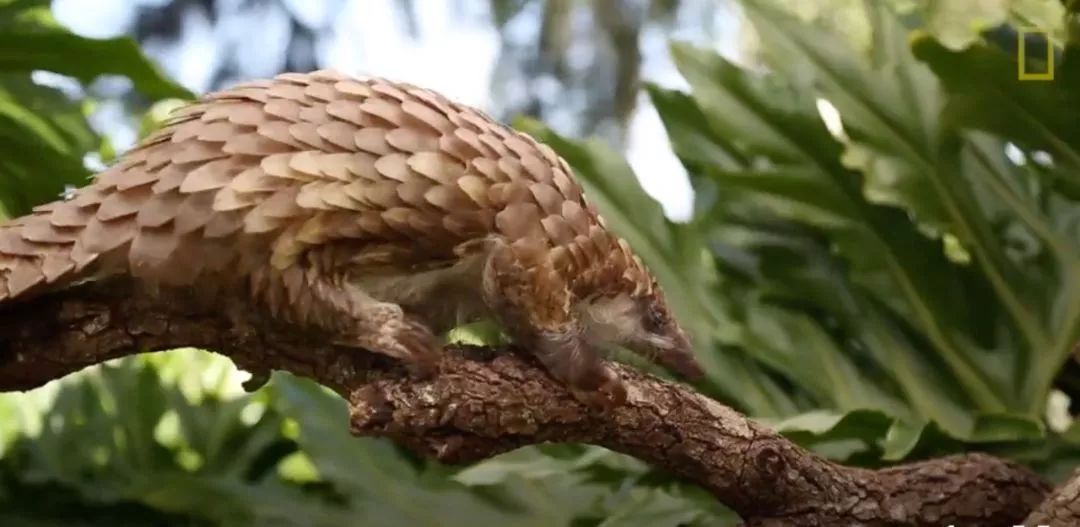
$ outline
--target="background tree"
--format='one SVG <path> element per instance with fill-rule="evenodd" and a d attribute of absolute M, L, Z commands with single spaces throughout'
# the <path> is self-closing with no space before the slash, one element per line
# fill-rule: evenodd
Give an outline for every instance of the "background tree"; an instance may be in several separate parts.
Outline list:
<path fill-rule="evenodd" d="M 703 0 L 492 0 L 488 2 L 451 2 L 444 15 L 450 24 L 487 26 L 497 37 L 498 50 L 491 81 L 493 113 L 506 119 L 523 114 L 559 124 L 559 129 L 574 135 L 599 135 L 619 146 L 638 102 L 644 52 L 663 54 L 662 39 L 645 37 L 646 32 L 664 33 L 674 30 L 705 34 L 715 33 L 717 14 L 727 8 L 726 3 Z M 157 59 L 175 63 L 175 54 L 191 47 L 193 38 L 213 50 L 209 74 L 188 81 L 195 90 L 217 89 L 240 80 L 268 76 L 280 71 L 309 71 L 329 61 L 323 47 L 330 45 L 334 31 L 352 31 L 356 29 L 333 24 L 350 6 L 347 0 L 300 2 L 281 0 L 171 0 L 150 2 L 131 1 L 116 10 L 124 16 L 109 29 L 129 34 Z M 426 35 L 420 3 L 410 0 L 388 0 L 396 16 L 386 21 L 422 44 Z M 258 31 L 270 44 L 252 45 L 251 32 Z M 90 11 L 93 4 L 70 0 L 62 3 Z"/>

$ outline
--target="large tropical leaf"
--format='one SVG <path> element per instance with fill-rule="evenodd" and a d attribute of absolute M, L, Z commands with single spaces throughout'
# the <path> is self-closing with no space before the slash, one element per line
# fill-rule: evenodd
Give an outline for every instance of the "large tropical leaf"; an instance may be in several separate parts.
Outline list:
<path fill-rule="evenodd" d="M 191 97 L 190 93 L 160 73 L 156 66 L 145 57 L 129 37 L 100 40 L 81 37 L 58 26 L 48 11 L 49 2 L 38 0 L 8 0 L 0 3 L 0 218 L 26 213 L 31 206 L 55 199 L 69 186 L 83 186 L 90 174 L 83 164 L 87 154 L 99 153 L 105 145 L 89 125 L 86 117 L 92 105 L 81 95 L 73 95 L 42 84 L 33 74 L 41 71 L 71 76 L 87 85 L 103 75 L 120 75 L 130 80 L 135 88 L 151 100 L 167 97 Z"/>
<path fill-rule="evenodd" d="M 171 97 L 190 98 L 192 94 L 162 73 L 159 68 L 142 53 L 135 41 L 127 37 L 96 39 L 79 36 L 60 26 L 51 15 L 48 0 L 2 0 L 0 7 L 0 71 L 29 73 L 40 70 L 71 76 L 87 84 L 104 75 L 120 75 L 130 80 L 135 88 L 148 98 L 157 99 Z"/>
<path fill-rule="evenodd" d="M 6 437 L 0 469 L 5 474 L 3 489 L 8 499 L 46 488 L 73 495 L 85 510 L 83 520 L 115 509 L 132 508 L 209 521 L 217 525 L 281 524 L 286 525 L 340 525 L 349 521 L 350 511 L 277 476 L 271 468 L 298 447 L 282 435 L 284 416 L 267 408 L 264 396 L 233 397 L 208 375 L 224 360 L 189 350 L 162 356 L 125 359 L 72 376 L 29 394 L 4 394 L 0 403 L 7 413 L 19 416 L 0 425 L 0 437 Z M 1 509 L 30 518 L 61 520 L 60 511 L 7 501 Z M 183 363 L 185 383 L 200 385 L 196 401 L 187 398 L 176 379 L 165 381 L 159 372 L 164 369 L 175 369 Z M 236 377 L 227 385 L 235 390 Z"/>
<path fill-rule="evenodd" d="M 1043 436 L 1042 407 L 1077 326 L 1069 308 L 1075 299 L 1076 241 L 1073 204 L 1065 194 L 1048 195 L 1044 184 L 1075 175 L 1052 174 L 1057 168 L 1010 162 L 1002 138 L 968 130 L 974 121 L 939 117 L 946 104 L 971 93 L 993 93 L 1002 78 L 973 77 L 956 64 L 941 67 L 952 76 L 944 84 L 910 52 L 906 29 L 882 2 L 865 5 L 874 40 L 870 53 L 861 52 L 845 39 L 758 1 L 745 0 L 745 10 L 761 38 L 761 51 L 772 73 L 750 72 L 710 53 L 679 44 L 672 49 L 677 65 L 692 88 L 689 94 L 653 87 L 649 89 L 678 155 L 690 173 L 698 198 L 696 224 L 714 259 L 723 295 L 737 295 L 742 308 L 724 342 L 749 354 L 817 404 L 841 410 L 876 409 L 896 420 L 850 417 L 867 423 L 871 450 L 892 460 L 926 448 L 918 446 L 943 433 L 970 442 L 1034 439 Z M 838 109 L 844 130 L 830 132 L 818 116 L 823 99 Z M 1024 97 L 1038 98 L 1040 88 L 1009 85 L 1008 89 L 1032 89 Z M 970 68 L 975 57 L 948 55 Z M 938 44 L 937 54 L 953 54 Z"/>

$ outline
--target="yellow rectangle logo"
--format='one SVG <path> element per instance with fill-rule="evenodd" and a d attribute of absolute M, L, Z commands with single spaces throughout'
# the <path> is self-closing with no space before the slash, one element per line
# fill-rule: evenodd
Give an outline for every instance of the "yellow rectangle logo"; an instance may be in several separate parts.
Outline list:
<path fill-rule="evenodd" d="M 1018 79 L 1022 81 L 1050 81 L 1054 80 L 1054 48 L 1050 33 L 1048 31 L 1036 29 L 1022 29 L 1017 32 L 1018 37 Z M 1045 38 L 1047 54 L 1046 61 L 1047 69 L 1043 72 L 1029 72 L 1026 68 L 1026 37 L 1028 34 L 1041 35 Z"/>

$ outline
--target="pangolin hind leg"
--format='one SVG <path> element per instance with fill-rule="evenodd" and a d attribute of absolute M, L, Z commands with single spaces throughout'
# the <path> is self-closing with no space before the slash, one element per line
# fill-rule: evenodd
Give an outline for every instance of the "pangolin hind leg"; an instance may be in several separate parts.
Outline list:
<path fill-rule="evenodd" d="M 273 287 L 266 288 L 266 300 L 274 315 L 283 314 L 296 322 L 331 332 L 335 337 L 335 344 L 350 347 L 358 347 L 402 361 L 418 377 L 428 377 L 434 373 L 442 344 L 425 323 L 405 312 L 398 304 L 379 301 L 348 281 L 331 279 L 296 267 L 279 272 L 281 288 L 276 295 Z"/>
<path fill-rule="evenodd" d="M 497 241 L 492 244 L 483 272 L 483 294 L 488 306 L 518 344 L 531 352 L 554 378 L 564 384 L 577 400 L 594 407 L 609 408 L 626 402 L 626 390 L 619 376 L 585 340 L 583 329 L 568 304 L 570 292 L 556 274 L 547 270 L 542 262 L 529 260 L 528 254 L 503 242 Z"/>

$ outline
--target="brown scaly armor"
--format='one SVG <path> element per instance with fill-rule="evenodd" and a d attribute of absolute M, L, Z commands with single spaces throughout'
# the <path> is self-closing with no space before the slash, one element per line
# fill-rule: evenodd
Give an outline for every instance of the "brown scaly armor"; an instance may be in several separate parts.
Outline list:
<path fill-rule="evenodd" d="M 332 71 L 289 73 L 216 92 L 176 111 L 167 124 L 69 198 L 37 207 L 33 213 L 0 225 L 0 306 L 98 276 L 125 273 L 152 284 L 242 291 L 283 319 L 333 332 L 341 343 L 399 358 L 424 373 L 441 346 L 435 336 L 461 323 L 486 318 L 499 320 L 518 343 L 534 352 L 551 373 L 580 395 L 603 394 L 608 400 L 625 397 L 618 379 L 596 351 L 608 344 L 626 345 L 689 377 L 701 374 L 685 336 L 671 316 L 655 280 L 625 241 L 608 231 L 594 207 L 587 202 L 568 165 L 551 148 L 484 115 L 423 88 L 381 79 L 354 79 Z"/>

